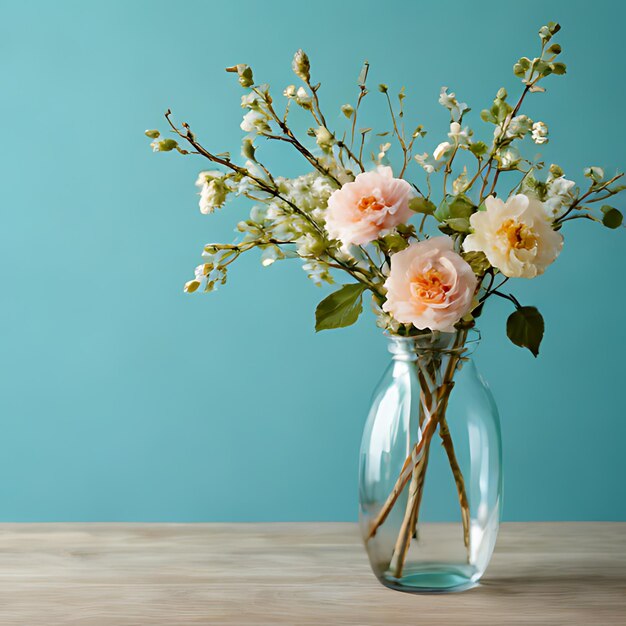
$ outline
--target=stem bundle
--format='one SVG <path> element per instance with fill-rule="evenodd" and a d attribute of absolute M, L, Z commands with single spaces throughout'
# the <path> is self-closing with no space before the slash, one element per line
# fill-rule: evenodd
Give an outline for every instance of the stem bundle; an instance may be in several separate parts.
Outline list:
<path fill-rule="evenodd" d="M 435 433 L 438 429 L 455 481 L 461 512 L 464 544 L 469 556 L 470 542 L 470 509 L 463 475 L 455 453 L 453 442 L 446 418 L 446 412 L 450 395 L 454 385 L 454 374 L 462 357 L 462 350 L 466 339 L 467 331 L 460 331 L 449 354 L 443 377 L 433 354 L 425 358 L 419 355 L 417 364 L 420 387 L 420 407 L 419 426 L 421 435 L 404 462 L 397 480 L 390 493 L 370 528 L 367 540 L 372 539 L 380 527 L 386 520 L 408 483 L 408 496 L 403 519 L 399 530 L 390 564 L 390 570 L 396 578 L 401 578 L 411 541 L 417 534 L 417 527 L 431 442 Z"/>

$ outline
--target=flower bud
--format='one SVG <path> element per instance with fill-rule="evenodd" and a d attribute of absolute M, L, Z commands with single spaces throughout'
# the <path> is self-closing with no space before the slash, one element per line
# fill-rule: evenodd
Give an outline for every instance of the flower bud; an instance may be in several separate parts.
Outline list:
<path fill-rule="evenodd" d="M 240 64 L 226 68 L 226 71 L 232 73 L 237 73 L 239 82 L 241 86 L 245 88 L 250 87 L 254 84 L 252 69 L 248 65 L 244 64 Z"/>
<path fill-rule="evenodd" d="M 164 139 L 160 141 L 155 141 L 151 143 L 154 152 L 167 152 L 177 148 L 178 146 L 177 142 L 172 139 Z"/>
<path fill-rule="evenodd" d="M 346 118 L 351 119 L 354 113 L 354 108 L 349 104 L 344 104 L 341 108 L 341 110 L 346 117 Z"/>
<path fill-rule="evenodd" d="M 146 136 L 153 139 L 156 139 L 160 137 L 160 133 L 159 131 L 155 129 L 156 130 L 146 130 L 145 133 Z"/>
<path fill-rule="evenodd" d="M 300 87 L 297 92 L 296 97 L 296 103 L 306 109 L 312 109 L 312 98 L 303 87 Z"/>
<path fill-rule="evenodd" d="M 329 152 L 332 148 L 335 143 L 335 138 L 331 132 L 326 128 L 321 126 L 314 130 L 317 145 L 325 152 Z"/>
<path fill-rule="evenodd" d="M 308 57 L 305 52 L 301 48 L 295 53 L 292 64 L 292 68 L 295 74 L 305 82 L 309 82 L 310 78 L 310 63 Z"/>
<path fill-rule="evenodd" d="M 255 159 L 255 148 L 253 144 L 251 139 L 247 138 L 243 140 L 241 153 L 245 158 L 253 160 Z"/>

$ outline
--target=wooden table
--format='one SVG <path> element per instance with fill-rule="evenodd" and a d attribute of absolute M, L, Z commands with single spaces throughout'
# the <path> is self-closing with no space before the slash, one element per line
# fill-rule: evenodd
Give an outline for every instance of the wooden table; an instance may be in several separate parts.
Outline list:
<path fill-rule="evenodd" d="M 0 524 L 0 624 L 39 626 L 59 624 L 119 625 L 144 624 L 216 624 L 317 626 L 410 624 L 435 625 L 585 624 L 590 625 L 626 624 L 626 523 L 510 523 L 503 526 L 494 558 L 481 586 L 458 594 L 418 595 L 395 592 L 382 587 L 371 574 L 354 524 L 340 523 L 265 524 Z"/>

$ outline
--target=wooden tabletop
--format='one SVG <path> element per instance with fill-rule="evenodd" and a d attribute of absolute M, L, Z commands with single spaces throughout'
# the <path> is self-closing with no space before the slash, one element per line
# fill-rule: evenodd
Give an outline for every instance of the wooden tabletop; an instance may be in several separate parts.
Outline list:
<path fill-rule="evenodd" d="M 481 586 L 468 591 L 454 594 L 418 595 L 395 592 L 381 586 L 371 573 L 355 525 L 342 523 L 276 523 L 264 524 L 0 524 L 0 624 L 39 626 L 59 624 L 120 625 L 168 624 L 313 625 L 440 625 L 578 624 L 591 625 L 626 624 L 626 523 L 504 523 L 493 560 Z"/>

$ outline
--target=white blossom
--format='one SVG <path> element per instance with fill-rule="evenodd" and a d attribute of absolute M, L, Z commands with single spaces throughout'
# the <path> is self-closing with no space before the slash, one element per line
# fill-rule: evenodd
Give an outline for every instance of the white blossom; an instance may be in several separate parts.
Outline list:
<path fill-rule="evenodd" d="M 435 159 L 426 153 L 414 155 L 414 158 L 419 165 L 424 169 L 427 174 L 431 174 L 435 172 L 437 168 L 437 164 Z"/>
<path fill-rule="evenodd" d="M 535 143 L 539 145 L 549 142 L 547 137 L 548 133 L 548 127 L 543 122 L 539 121 L 540 122 L 535 122 L 532 126 L 532 138 Z"/>
<path fill-rule="evenodd" d="M 253 133 L 269 132 L 270 128 L 267 122 L 266 115 L 256 110 L 252 109 L 244 115 L 240 128 L 246 132 Z"/>
<path fill-rule="evenodd" d="M 478 211 L 470 216 L 472 232 L 464 241 L 463 248 L 466 252 L 475 251 L 483 252 L 493 267 L 497 268 L 504 276 L 513 277 L 533 278 L 543 273 L 548 265 L 552 263 L 560 253 L 563 243 L 563 236 L 554 230 L 541 201 L 534 197 L 520 194 L 509 197 L 506 202 L 492 196 L 485 198 L 485 211 Z"/>
<path fill-rule="evenodd" d="M 468 107 L 466 103 L 460 103 L 457 101 L 455 93 L 447 93 L 448 88 L 444 86 L 441 90 L 439 98 L 439 103 L 450 111 L 451 115 L 453 121 L 458 122 L 461 118 L 464 111 L 468 110 Z"/>
<path fill-rule="evenodd" d="M 437 146 L 433 152 L 433 158 L 438 161 L 448 152 L 453 148 L 452 144 L 446 141 L 441 143 Z"/>
<path fill-rule="evenodd" d="M 513 146 L 509 146 L 498 153 L 500 168 L 501 170 L 513 169 L 521 160 L 521 155 L 518 149 Z"/>
<path fill-rule="evenodd" d="M 452 122 L 450 125 L 450 131 L 448 134 L 449 139 L 460 145 L 468 145 L 471 133 L 467 127 L 462 128 L 459 122 Z"/>
<path fill-rule="evenodd" d="M 296 103 L 305 108 L 312 108 L 312 97 L 308 93 L 304 87 L 300 87 L 297 91 L 296 96 Z"/>
<path fill-rule="evenodd" d="M 506 136 L 509 138 L 522 138 L 531 130 L 533 123 L 529 117 L 525 115 L 519 115 L 512 118 L 506 130 Z"/>
<path fill-rule="evenodd" d="M 217 208 L 222 207 L 226 200 L 230 190 L 223 180 L 215 177 L 201 187 L 199 206 L 201 213 L 206 214 L 212 213 Z"/>
<path fill-rule="evenodd" d="M 563 175 L 555 178 L 549 178 L 546 182 L 546 198 L 544 202 L 544 207 L 549 217 L 553 219 L 559 217 L 562 213 L 564 208 L 568 206 L 573 200 L 572 191 L 575 186 L 575 182 L 567 179 Z"/>

